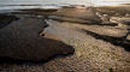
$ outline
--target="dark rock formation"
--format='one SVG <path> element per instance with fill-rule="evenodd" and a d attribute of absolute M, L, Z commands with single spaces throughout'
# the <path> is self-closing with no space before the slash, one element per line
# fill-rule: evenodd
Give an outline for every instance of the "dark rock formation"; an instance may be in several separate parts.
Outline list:
<path fill-rule="evenodd" d="M 50 57 L 61 54 L 65 55 L 69 54 L 74 53 L 74 49 L 70 46 L 63 43 L 63 42 L 51 39 L 45 38 L 41 36 L 40 37 L 40 33 L 46 25 L 44 21 L 42 20 L 44 19 L 39 20 L 41 19 L 31 18 L 24 18 L 22 19 L 21 19 L 17 21 L 12 23 L 5 27 L 0 29 L 0 56 L 1 58 L 5 57 L 8 58 L 24 60 L 31 61 L 35 61 L 48 60 Z"/>
<path fill-rule="evenodd" d="M 1 28 L 16 20 L 18 20 L 18 18 L 12 15 L 10 15 L 0 14 L 0 28 Z"/>

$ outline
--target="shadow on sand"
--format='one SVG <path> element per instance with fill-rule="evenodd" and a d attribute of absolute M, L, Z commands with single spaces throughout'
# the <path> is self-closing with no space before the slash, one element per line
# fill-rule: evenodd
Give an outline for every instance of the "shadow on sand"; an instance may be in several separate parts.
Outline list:
<path fill-rule="evenodd" d="M 117 26 L 119 24 L 111 23 L 105 24 L 101 24 L 101 22 L 97 20 L 91 20 L 87 19 L 75 18 L 68 17 L 67 19 L 67 17 L 62 19 L 54 18 L 48 18 L 59 22 L 66 22 L 75 23 L 87 25 L 92 25 L 105 26 Z"/>
<path fill-rule="evenodd" d="M 95 38 L 98 39 L 108 42 L 109 42 L 114 45 L 123 47 L 126 51 L 130 51 L 130 40 L 128 40 L 127 41 L 126 36 L 122 37 L 115 37 L 103 35 L 98 34 L 88 30 L 82 29 L 85 33 L 86 31 L 86 34 L 90 35 Z"/>
<path fill-rule="evenodd" d="M 1 55 L 0 60 L 0 64 L 6 63 L 11 64 L 15 64 L 13 63 L 19 64 L 34 63 L 34 64 L 37 63 L 41 63 L 39 64 L 47 62 L 56 58 L 60 58 L 64 57 L 63 58 L 67 56 L 72 55 L 74 52 L 75 51 L 73 47 L 64 43 L 60 41 L 44 38 L 41 40 L 36 40 L 32 41 L 32 39 L 28 44 L 26 40 L 26 42 L 23 43 L 25 44 L 17 45 L 21 42 L 15 44 L 11 43 L 12 44 L 8 44 L 6 41 L 2 43 L 6 44 L 4 45 L 0 44 L 0 57 Z"/>

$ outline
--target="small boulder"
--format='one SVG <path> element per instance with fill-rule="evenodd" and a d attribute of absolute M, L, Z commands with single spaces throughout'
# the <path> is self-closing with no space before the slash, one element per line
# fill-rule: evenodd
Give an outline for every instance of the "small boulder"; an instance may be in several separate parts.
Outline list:
<path fill-rule="evenodd" d="M 125 17 L 129 17 L 130 15 L 130 14 L 126 13 L 128 14 L 125 14 Z"/>
<path fill-rule="evenodd" d="M 98 12 L 96 12 L 96 15 L 101 19 L 103 24 L 111 23 L 109 22 L 110 16 L 109 18 L 108 14 L 102 14 Z"/>
<path fill-rule="evenodd" d="M 127 37 L 127 40 L 130 40 L 130 33 Z"/>

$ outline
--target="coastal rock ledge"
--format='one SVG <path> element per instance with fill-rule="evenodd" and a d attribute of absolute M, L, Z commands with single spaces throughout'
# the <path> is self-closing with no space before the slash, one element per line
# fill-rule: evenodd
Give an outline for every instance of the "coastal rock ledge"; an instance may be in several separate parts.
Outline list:
<path fill-rule="evenodd" d="M 22 18 L 7 25 L 1 28 L 0 29 L 0 61 L 3 58 L 10 58 L 16 60 L 33 61 L 44 61 L 48 60 L 52 57 L 58 55 L 64 55 L 73 54 L 74 52 L 74 48 L 71 46 L 67 45 L 61 41 L 60 41 L 53 39 L 46 38 L 42 36 L 40 36 L 40 32 L 43 30 L 45 25 L 46 25 L 43 19 L 32 18 L 27 17 L 29 18 Z M 0 20 L 2 20 L 1 18 Z"/>

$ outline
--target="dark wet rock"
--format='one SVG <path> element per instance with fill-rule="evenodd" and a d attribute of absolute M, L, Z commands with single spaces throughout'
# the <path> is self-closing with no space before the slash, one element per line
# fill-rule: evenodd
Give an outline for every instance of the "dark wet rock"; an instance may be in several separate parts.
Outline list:
<path fill-rule="evenodd" d="M 38 8 L 34 9 L 24 9 L 20 11 L 24 11 L 37 12 L 54 12 L 58 10 L 58 8 L 47 9 L 43 9 Z"/>
<path fill-rule="evenodd" d="M 73 50 L 72 46 L 67 45 L 64 43 L 60 41 L 52 39 L 45 38 L 42 36 L 40 36 L 40 32 L 44 29 L 45 26 L 46 28 L 46 25 L 42 19 L 40 20 L 41 19 L 31 18 L 24 18 L 22 19 L 21 19 L 15 22 L 8 25 L 8 26 L 1 29 L 0 30 L 0 58 L 11 58 L 17 60 L 17 59 L 30 61 L 41 61 L 48 60 L 52 57 L 56 55 L 65 55 L 74 53 L 74 48 Z"/>
<path fill-rule="evenodd" d="M 17 20 L 19 19 L 17 17 L 12 15 L 0 14 L 0 28 L 2 28 L 9 24 L 10 23 Z"/>

